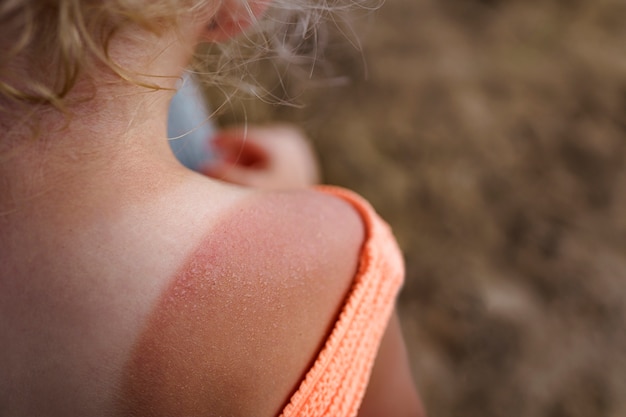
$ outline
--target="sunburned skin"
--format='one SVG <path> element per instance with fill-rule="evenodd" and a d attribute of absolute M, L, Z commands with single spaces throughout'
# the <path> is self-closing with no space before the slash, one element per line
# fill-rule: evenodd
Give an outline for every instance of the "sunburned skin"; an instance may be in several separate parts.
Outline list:
<path fill-rule="evenodd" d="M 266 201 L 244 208 L 212 230 L 162 293 L 135 345 L 123 375 L 119 405 L 120 414 L 132 416 L 274 416 L 279 414 L 318 352 L 337 315 L 351 282 L 335 276 L 350 277 L 356 272 L 361 227 L 356 215 L 347 227 L 358 231 L 345 236 L 325 226 L 340 204 L 345 212 L 345 203 L 305 192 L 299 198 L 276 195 Z M 320 280 L 306 279 L 320 276 L 329 278 Z M 276 220 L 276 212 L 282 215 Z"/>

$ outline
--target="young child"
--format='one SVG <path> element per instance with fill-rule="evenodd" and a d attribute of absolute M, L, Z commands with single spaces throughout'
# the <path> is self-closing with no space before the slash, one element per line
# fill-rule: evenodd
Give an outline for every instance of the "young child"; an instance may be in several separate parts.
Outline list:
<path fill-rule="evenodd" d="M 8 0 L 0 6 L 0 372 L 0 416 L 187 416 L 423 416 L 408 369 L 406 354 L 393 305 L 404 274 L 401 255 L 387 227 L 363 200 L 347 191 L 328 187 L 309 188 L 318 175 L 306 140 L 292 127 L 236 128 L 217 133 L 215 143 L 225 160 L 200 174 L 181 166 L 168 146 L 166 121 L 170 100 L 197 43 L 223 41 L 254 21 L 267 4 L 234 0 Z"/>

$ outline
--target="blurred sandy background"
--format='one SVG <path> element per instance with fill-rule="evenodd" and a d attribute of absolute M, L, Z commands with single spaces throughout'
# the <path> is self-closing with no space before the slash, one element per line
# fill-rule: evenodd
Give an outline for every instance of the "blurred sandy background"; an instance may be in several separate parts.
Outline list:
<path fill-rule="evenodd" d="M 626 0 L 389 0 L 378 12 L 354 23 L 362 44 L 362 52 L 350 46 L 345 37 L 333 31 L 316 71 L 331 80 L 296 96 L 301 108 L 244 102 L 248 121 L 291 120 L 304 127 L 320 152 L 326 182 L 351 188 L 366 196 L 395 229 L 406 257 L 408 277 L 399 303 L 415 376 L 431 417 L 498 416 L 567 417 L 626 416 Z M 219 116 L 222 123 L 244 120 L 236 112 Z"/>

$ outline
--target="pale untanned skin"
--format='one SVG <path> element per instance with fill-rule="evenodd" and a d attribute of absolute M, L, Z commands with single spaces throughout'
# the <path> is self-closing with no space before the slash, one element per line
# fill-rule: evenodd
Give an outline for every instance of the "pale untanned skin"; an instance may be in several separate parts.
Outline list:
<path fill-rule="evenodd" d="M 162 191 L 150 190 L 153 184 L 145 178 L 139 180 L 137 185 L 146 187 L 142 190 L 128 184 L 140 174 L 131 170 L 120 170 L 121 176 L 108 181 L 80 182 L 70 186 L 67 181 L 47 197 L 34 200 L 0 222 L 0 327 L 3 337 L 0 346 L 0 368 L 4 370 L 0 383 L 0 415 L 21 416 L 90 416 L 111 415 L 124 367 L 147 315 L 184 260 L 225 211 L 235 206 L 243 196 L 231 193 L 219 193 L 226 199 L 217 201 L 210 194 L 219 190 L 209 188 L 201 177 L 181 179 L 164 170 L 158 184 Z"/>
<path fill-rule="evenodd" d="M 176 78 L 157 78 L 166 89 L 148 94 L 138 86 L 110 82 L 115 76 L 103 73 L 103 84 L 87 91 L 92 100 L 71 110 L 76 114 L 67 130 L 54 130 L 64 122 L 63 116 L 52 112 L 40 115 L 44 136 L 37 142 L 25 137 L 18 158 L 5 159 L 0 167 L 0 329 L 0 370 L 0 416 L 112 416 L 144 410 L 149 399 L 159 398 L 158 405 L 171 412 L 170 389 L 185 386 L 186 410 L 195 410 L 201 395 L 207 414 L 275 416 L 301 380 L 327 336 L 353 278 L 363 234 L 360 218 L 344 201 L 311 192 L 262 192 L 225 185 L 180 167 L 164 139 L 167 109 Z M 205 22 L 190 20 L 186 32 L 155 39 L 146 34 L 122 33 L 111 45 L 111 55 L 132 70 L 143 73 L 169 75 L 181 73 L 190 55 L 191 49 L 212 16 Z M 419 415 L 414 403 L 415 393 L 405 365 L 402 342 L 396 327 L 389 327 L 374 371 L 372 386 L 403 386 L 394 397 L 409 415 Z M 174 377 L 147 379 L 159 367 L 189 370 Z M 382 404 L 369 390 L 362 411 L 362 415 Z M 193 264 L 208 265 L 205 275 L 192 275 Z M 265 155 L 270 166 L 283 166 L 272 151 Z M 181 293 L 186 285 L 200 284 L 200 290 Z M 204 377 L 211 383 L 209 393 L 199 386 Z M 377 372 L 388 365 L 403 372 Z M 146 40 L 146 44 L 128 44 L 128 39 Z M 73 94 L 81 97 L 81 81 Z M 202 290 L 208 284 L 213 284 L 207 295 Z M 11 120 L 0 120 L 2 125 L 11 126 Z"/>

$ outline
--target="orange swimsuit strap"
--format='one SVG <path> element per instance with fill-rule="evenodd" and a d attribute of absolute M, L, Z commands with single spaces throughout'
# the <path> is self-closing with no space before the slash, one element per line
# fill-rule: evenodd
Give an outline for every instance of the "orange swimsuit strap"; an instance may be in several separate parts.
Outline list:
<path fill-rule="evenodd" d="M 366 238 L 360 258 L 360 265 L 351 291 L 336 323 L 325 345 L 314 364 L 282 413 L 282 417 L 355 417 L 364 395 L 382 337 L 394 308 L 395 300 L 404 279 L 404 264 L 401 252 L 389 227 L 365 200 L 351 192 L 340 188 L 323 186 L 317 189 L 342 198 L 351 203 L 360 214 L 363 219 L 366 230 Z"/>

